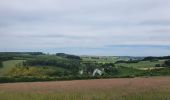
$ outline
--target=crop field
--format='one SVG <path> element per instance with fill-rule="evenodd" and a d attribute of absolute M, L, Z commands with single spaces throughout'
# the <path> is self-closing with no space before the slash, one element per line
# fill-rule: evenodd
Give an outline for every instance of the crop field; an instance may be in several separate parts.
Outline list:
<path fill-rule="evenodd" d="M 0 100 L 170 100 L 170 77 L 153 77 L 143 78 L 137 77 L 139 78 L 127 78 L 107 79 L 86 80 L 66 81 L 42 82 L 18 83 L 10 83 L 0 84 Z"/>

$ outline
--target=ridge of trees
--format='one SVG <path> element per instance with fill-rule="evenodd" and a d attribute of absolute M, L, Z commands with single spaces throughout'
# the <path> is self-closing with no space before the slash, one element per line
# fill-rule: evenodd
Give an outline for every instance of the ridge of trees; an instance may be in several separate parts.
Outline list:
<path fill-rule="evenodd" d="M 80 60 L 82 59 L 78 56 L 68 54 L 62 53 L 56 53 L 56 56 L 58 56 L 70 59 L 75 59 Z"/>
<path fill-rule="evenodd" d="M 146 57 L 142 60 L 146 61 L 149 60 L 161 60 L 166 59 L 170 59 L 170 56 L 166 56 L 158 57 L 148 56 L 150 57 Z"/>

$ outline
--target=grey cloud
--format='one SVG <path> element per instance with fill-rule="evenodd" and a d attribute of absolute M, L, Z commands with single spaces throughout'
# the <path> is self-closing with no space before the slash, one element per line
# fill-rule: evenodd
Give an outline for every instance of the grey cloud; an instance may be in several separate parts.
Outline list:
<path fill-rule="evenodd" d="M 154 20 L 156 21 L 149 20 L 151 21 L 146 21 L 139 24 L 140 25 L 155 25 L 166 26 L 170 26 L 170 20 Z"/>
<path fill-rule="evenodd" d="M 46 34 L 42 35 L 23 35 L 17 36 L 15 37 L 29 38 L 57 38 L 55 39 L 60 38 L 74 39 L 88 39 L 93 37 L 87 37 L 89 36 L 83 37 L 85 36 L 81 37 L 83 36 L 74 36 L 70 35 L 69 37 L 69 35 L 59 34 Z"/>
<path fill-rule="evenodd" d="M 13 47 L 17 45 L 22 48 L 24 44 L 20 43 L 20 41 L 29 45 L 34 45 L 34 47 L 44 48 L 45 47 L 61 47 L 59 46 L 68 47 L 72 46 L 79 47 L 102 47 L 106 45 L 122 45 L 133 44 L 144 45 L 150 44 L 154 45 L 158 44 L 161 45 L 170 44 L 169 36 L 170 30 L 170 14 L 168 13 L 170 9 L 170 1 L 168 0 L 164 1 L 160 0 L 136 0 L 138 1 L 130 0 L 70 0 L 72 1 L 64 0 L 31 0 L 27 1 L 19 0 L 7 0 L 3 1 L 0 1 L 0 46 L 7 47 Z M 13 43 L 11 46 L 11 42 Z"/>

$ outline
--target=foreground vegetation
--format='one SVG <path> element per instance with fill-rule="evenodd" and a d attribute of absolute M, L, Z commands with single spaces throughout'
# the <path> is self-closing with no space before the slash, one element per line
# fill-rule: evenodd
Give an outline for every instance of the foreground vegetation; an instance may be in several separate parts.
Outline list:
<path fill-rule="evenodd" d="M 169 100 L 170 98 L 170 82 L 168 77 L 154 77 L 152 78 L 143 78 L 123 79 L 98 80 L 70 81 L 64 81 L 60 83 L 55 82 L 35 83 L 21 83 L 5 84 L 5 86 L 0 86 L 0 99 L 5 100 Z"/>
<path fill-rule="evenodd" d="M 121 94 L 121 91 L 110 90 L 100 91 L 99 90 L 93 91 L 89 90 L 91 91 L 78 91 L 62 93 L 58 93 L 42 94 L 44 95 L 37 93 L 39 94 L 31 93 L 14 93 L 4 92 L 0 92 L 0 96 L 2 100 L 169 100 L 170 98 L 170 91 L 154 90 L 149 90 L 145 92 L 137 92 L 125 94 Z"/>

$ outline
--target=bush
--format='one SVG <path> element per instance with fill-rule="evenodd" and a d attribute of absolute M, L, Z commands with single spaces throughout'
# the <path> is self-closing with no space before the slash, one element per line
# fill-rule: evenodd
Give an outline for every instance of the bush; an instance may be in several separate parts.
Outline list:
<path fill-rule="evenodd" d="M 78 74 L 78 72 L 81 66 L 80 61 L 78 60 L 64 59 L 66 58 L 62 59 L 56 58 L 53 59 L 49 58 L 46 59 L 40 58 L 36 59 L 28 60 L 22 64 L 25 66 L 51 66 L 58 67 L 71 71 L 69 72 L 73 72 L 70 74 Z"/>
<path fill-rule="evenodd" d="M 57 80 L 57 78 L 49 77 L 37 77 L 33 76 L 19 77 L 13 77 L 9 76 L 11 77 L 7 76 L 9 77 L 0 77 L 0 83 L 5 83 L 18 82 L 34 82 L 47 81 L 52 81 Z"/>
<path fill-rule="evenodd" d="M 114 67 L 109 67 L 104 70 L 107 75 L 114 75 L 118 74 L 118 69 Z"/>
<path fill-rule="evenodd" d="M 15 77 L 22 76 L 48 76 L 53 72 L 49 70 L 41 67 L 42 68 L 32 67 L 14 67 L 6 73 L 7 76 L 11 76 Z"/>
<path fill-rule="evenodd" d="M 0 68 L 3 67 L 2 61 L 0 61 Z"/>
<path fill-rule="evenodd" d="M 155 67 L 161 67 L 161 64 L 156 64 Z"/>
<path fill-rule="evenodd" d="M 170 68 L 163 68 L 159 69 L 154 69 L 146 71 L 145 72 L 144 74 L 143 72 L 143 76 L 169 76 L 170 74 Z"/>
<path fill-rule="evenodd" d="M 167 60 L 164 62 L 165 66 L 166 66 L 170 67 L 170 60 Z"/>

